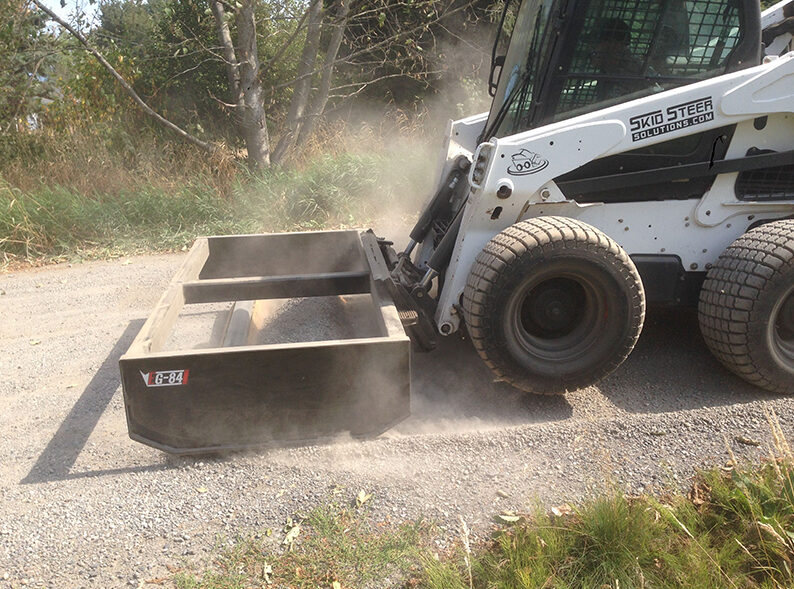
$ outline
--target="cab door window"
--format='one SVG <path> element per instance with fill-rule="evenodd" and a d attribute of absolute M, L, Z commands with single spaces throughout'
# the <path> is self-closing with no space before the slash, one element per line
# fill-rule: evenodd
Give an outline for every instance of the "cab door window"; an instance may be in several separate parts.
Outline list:
<path fill-rule="evenodd" d="M 594 0 L 588 3 L 584 14 L 574 16 L 578 21 L 571 29 L 579 41 L 568 43 L 572 50 L 562 57 L 553 86 L 558 97 L 548 119 L 560 120 L 724 73 L 728 66 L 731 53 L 740 39 L 739 3 L 734 0 L 713 0 L 690 2 L 679 0 Z"/>

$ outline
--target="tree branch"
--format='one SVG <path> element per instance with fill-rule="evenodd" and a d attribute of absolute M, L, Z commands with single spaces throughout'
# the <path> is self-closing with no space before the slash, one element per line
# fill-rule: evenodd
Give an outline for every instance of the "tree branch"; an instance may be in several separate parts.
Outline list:
<path fill-rule="evenodd" d="M 308 15 L 308 11 L 305 11 L 298 22 L 295 29 L 292 33 L 277 51 L 269 61 L 265 64 L 263 69 L 269 69 L 280 58 L 293 42 L 303 27 L 303 25 Z"/>
<path fill-rule="evenodd" d="M 93 47 L 83 35 L 45 6 L 38 0 L 31 0 L 34 5 L 74 36 L 100 63 L 117 81 L 143 112 L 153 118 L 159 123 L 172 131 L 185 140 L 209 153 L 215 153 L 217 146 L 201 140 L 182 129 L 153 110 L 137 93 L 132 87 L 110 64 L 98 50 Z"/>
<path fill-rule="evenodd" d="M 230 31 L 225 18 L 225 12 L 221 0 L 211 0 L 211 7 L 216 23 L 217 33 L 222 46 L 223 56 L 226 63 L 227 76 L 231 98 L 235 103 L 239 103 L 240 97 L 240 80 L 239 67 Z"/>

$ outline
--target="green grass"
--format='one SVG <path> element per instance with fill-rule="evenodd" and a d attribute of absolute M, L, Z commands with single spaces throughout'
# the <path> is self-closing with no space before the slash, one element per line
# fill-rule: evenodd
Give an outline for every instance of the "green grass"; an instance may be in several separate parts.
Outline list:
<path fill-rule="evenodd" d="M 122 249 L 172 249 L 183 245 L 198 233 L 213 233 L 231 228 L 235 224 L 232 206 L 200 185 L 187 186 L 178 192 L 171 193 L 152 187 L 140 187 L 134 194 L 124 193 L 112 196 L 88 196 L 63 187 L 43 187 L 35 191 L 23 191 L 3 184 L 0 188 L 0 252 L 18 258 L 29 259 L 64 256 L 84 250 L 115 247 Z"/>
<path fill-rule="evenodd" d="M 39 184 L 25 189 L 15 187 L 0 178 L 0 262 L 68 259 L 76 257 L 101 256 L 106 252 L 131 253 L 180 249 L 201 235 L 283 231 L 366 226 L 374 219 L 417 208 L 429 185 L 426 159 L 421 153 L 404 149 L 398 153 L 349 154 L 318 157 L 296 170 L 274 169 L 255 176 L 238 169 L 228 194 L 220 194 L 208 172 L 168 184 L 141 179 L 132 186 L 99 193 L 60 185 Z M 395 157 L 402 162 L 397 168 L 393 164 Z"/>
<path fill-rule="evenodd" d="M 786 446 L 783 458 L 753 467 L 708 470 L 697 476 L 689 495 L 673 494 L 660 499 L 648 496 L 631 498 L 608 492 L 555 515 L 539 507 L 513 525 L 495 527 L 491 540 L 469 548 L 469 536 L 463 525 L 457 545 L 440 553 L 433 540 L 440 532 L 425 522 L 396 526 L 376 523 L 369 511 L 331 505 L 315 509 L 302 523 L 303 530 L 291 550 L 280 544 L 283 533 L 271 537 L 243 539 L 221 553 L 209 572 L 179 572 L 173 580 L 180 589 L 210 589 L 256 587 L 424 587 L 430 589 L 501 589 L 582 588 L 586 589 L 703 588 L 725 587 L 767 589 L 793 587 L 792 564 L 794 557 L 794 462 Z"/>
<path fill-rule="evenodd" d="M 231 548 L 221 552 L 212 570 L 201 573 L 183 571 L 176 574 L 174 580 L 178 589 L 232 589 L 264 586 L 306 588 L 321 587 L 331 589 L 335 581 L 341 587 L 382 587 L 385 579 L 401 580 L 409 577 L 420 568 L 420 547 L 426 544 L 432 533 L 432 527 L 425 523 L 413 523 L 396 526 L 374 522 L 366 510 L 345 507 L 334 504 L 316 508 L 301 521 L 301 530 L 291 547 L 283 546 L 284 533 L 242 539 Z"/>

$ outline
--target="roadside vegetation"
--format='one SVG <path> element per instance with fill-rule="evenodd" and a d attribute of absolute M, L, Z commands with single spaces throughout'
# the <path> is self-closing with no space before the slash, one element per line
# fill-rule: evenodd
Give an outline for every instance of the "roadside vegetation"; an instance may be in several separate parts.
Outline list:
<path fill-rule="evenodd" d="M 58 15 L 38 0 L 0 0 L 5 19 L 0 31 L 0 129 L 0 268 L 59 260 L 180 249 L 202 234 L 367 226 L 374 218 L 414 212 L 429 191 L 438 149 L 446 120 L 480 111 L 487 104 L 484 79 L 490 36 L 503 6 L 497 0 L 417 0 L 409 5 L 395 0 L 244 0 L 232 3 L 215 0 L 105 0 L 89 5 L 70 1 Z M 428 116 L 437 100 L 444 104 L 436 118 Z"/>
<path fill-rule="evenodd" d="M 221 551 L 210 571 L 191 571 L 188 567 L 174 573 L 173 581 L 179 589 L 226 589 L 256 587 L 316 587 L 333 589 L 368 587 L 422 587 L 430 589 L 507 588 L 564 588 L 623 589 L 652 587 L 679 588 L 780 588 L 794 586 L 794 458 L 775 416 L 770 416 L 775 457 L 756 465 L 738 465 L 735 458 L 723 466 L 697 474 L 687 495 L 674 492 L 665 495 L 632 497 L 608 491 L 573 506 L 539 507 L 527 514 L 498 514 L 489 541 L 474 541 L 463 520 L 451 544 L 440 543 L 440 531 L 427 521 L 396 525 L 374 519 L 368 504 L 378 500 L 362 492 L 352 504 L 329 504 L 287 523 L 286 528 L 243 539 Z"/>
<path fill-rule="evenodd" d="M 396 132 L 389 146 L 374 140 L 364 131 L 338 138 L 336 152 L 312 152 L 295 165 L 252 172 L 234 161 L 220 159 L 210 163 L 184 155 L 165 154 L 154 142 L 136 148 L 136 165 L 130 169 L 99 144 L 76 143 L 67 151 L 54 143 L 36 146 L 48 153 L 39 161 L 7 167 L 5 178 L 0 174 L 0 265 L 14 265 L 112 256 L 153 251 L 173 251 L 189 246 L 197 236 L 224 234 L 365 227 L 385 218 L 398 221 L 401 215 L 415 212 L 428 193 L 432 171 L 428 165 L 429 146 L 418 147 L 411 139 Z"/>

